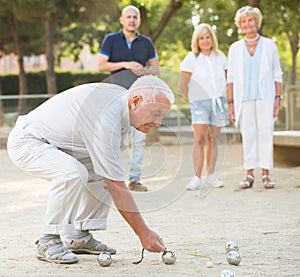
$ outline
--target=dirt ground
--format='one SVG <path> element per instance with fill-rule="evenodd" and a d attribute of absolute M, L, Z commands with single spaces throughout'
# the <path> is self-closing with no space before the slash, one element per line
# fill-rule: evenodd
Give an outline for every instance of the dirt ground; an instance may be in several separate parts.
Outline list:
<path fill-rule="evenodd" d="M 147 223 L 161 235 L 168 249 L 176 252 L 177 259 L 174 265 L 165 265 L 161 259 L 161 254 L 146 252 L 143 262 L 137 265 L 131 263 L 140 259 L 141 247 L 140 241 L 113 206 L 110 212 L 107 231 L 98 231 L 93 233 L 96 238 L 115 247 L 117 252 L 110 267 L 100 267 L 97 261 L 97 255 L 78 255 L 80 262 L 73 265 L 61 265 L 42 262 L 35 258 L 36 250 L 34 241 L 39 238 L 47 197 L 51 184 L 46 181 L 34 178 L 22 172 L 11 163 L 5 149 L 0 149 L 0 204 L 0 276 L 156 276 L 218 276 L 223 269 L 229 269 L 235 272 L 237 276 L 300 276 L 300 176 L 299 167 L 275 167 L 271 173 L 276 185 L 275 190 L 265 190 L 260 179 L 260 171 L 255 171 L 255 183 L 253 189 L 243 190 L 238 189 L 238 185 L 244 174 L 242 162 L 242 147 L 240 143 L 221 143 L 217 171 L 224 183 L 224 188 L 216 189 L 205 187 L 199 191 L 184 191 L 193 173 L 192 164 L 192 145 L 190 141 L 181 141 L 174 143 L 163 141 L 147 148 L 142 182 L 149 187 L 149 193 L 133 193 Z M 241 263 L 237 266 L 229 265 L 226 260 L 225 245 L 230 239 L 238 243 L 242 257 Z M 207 258 L 190 255 L 197 254 L 212 257 L 213 268 L 206 267 Z M 125 152 L 123 162 L 127 165 Z"/>

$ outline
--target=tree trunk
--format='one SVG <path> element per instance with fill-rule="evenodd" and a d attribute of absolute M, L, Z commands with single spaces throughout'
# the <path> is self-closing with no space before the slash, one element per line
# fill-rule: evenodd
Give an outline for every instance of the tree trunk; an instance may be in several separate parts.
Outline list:
<path fill-rule="evenodd" d="M 0 102 L 0 126 L 2 126 L 4 122 L 4 117 L 3 104 L 1 99 Z M 1 80 L 0 78 L 0 96 L 2 95 Z"/>
<path fill-rule="evenodd" d="M 255 7 L 259 8 L 260 6 L 260 0 L 249 0 L 247 1 L 249 6 L 254 7 Z"/>
<path fill-rule="evenodd" d="M 297 55 L 299 48 L 298 46 L 299 42 L 299 36 L 300 35 L 296 34 L 292 36 L 288 35 L 288 37 L 290 44 L 292 55 L 292 65 L 291 80 L 291 84 L 294 85 L 296 84 L 297 78 Z"/>
<path fill-rule="evenodd" d="M 45 43 L 46 55 L 47 63 L 46 76 L 47 90 L 48 94 L 53 94 L 57 93 L 56 79 L 55 72 L 54 67 L 55 69 L 54 54 L 54 31 L 53 16 L 52 14 L 46 19 L 45 24 L 45 36 L 46 34 Z"/>
<path fill-rule="evenodd" d="M 24 66 L 24 58 L 22 53 L 19 53 L 18 55 L 19 73 L 19 81 L 20 95 L 24 95 L 28 94 L 27 82 L 25 69 Z M 17 116 L 24 113 L 25 111 L 26 103 L 26 99 L 22 98 L 20 98 L 18 102 L 17 112 Z"/>
<path fill-rule="evenodd" d="M 248 0 L 247 2 L 249 6 L 253 7 L 260 8 L 260 0 Z M 259 34 L 262 35 L 263 35 L 263 30 L 262 32 L 263 27 L 263 23 L 262 21 L 262 25 L 258 31 Z"/>
<path fill-rule="evenodd" d="M 176 12 L 178 10 L 182 7 L 184 0 L 171 0 L 169 5 L 161 19 L 159 23 L 157 28 L 152 32 L 150 32 L 149 22 L 148 21 L 147 12 L 144 6 L 139 7 L 141 12 L 141 29 L 143 33 L 151 38 L 154 43 L 156 40 L 160 35 L 169 21 Z"/>
<path fill-rule="evenodd" d="M 19 95 L 24 95 L 28 94 L 28 90 L 27 83 L 26 74 L 24 66 L 24 59 L 22 47 L 18 34 L 18 25 L 17 21 L 12 17 L 14 16 L 9 16 L 8 18 L 10 27 L 14 42 L 16 55 L 18 56 L 19 74 Z M 16 117 L 21 114 L 25 111 L 26 102 L 25 99 L 20 98 L 18 102 L 17 113 Z"/>

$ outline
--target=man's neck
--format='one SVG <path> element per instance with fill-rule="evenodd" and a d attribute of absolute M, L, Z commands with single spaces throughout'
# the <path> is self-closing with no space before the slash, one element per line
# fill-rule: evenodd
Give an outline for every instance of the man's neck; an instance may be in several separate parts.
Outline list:
<path fill-rule="evenodd" d="M 126 36 L 129 41 L 133 41 L 136 37 L 137 34 L 136 31 L 130 32 L 132 31 L 127 31 L 123 29 L 123 32 L 125 36 Z"/>

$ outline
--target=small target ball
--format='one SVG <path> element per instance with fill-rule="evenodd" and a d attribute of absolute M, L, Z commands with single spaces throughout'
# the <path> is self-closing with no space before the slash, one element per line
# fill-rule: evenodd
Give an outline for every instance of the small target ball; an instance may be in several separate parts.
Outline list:
<path fill-rule="evenodd" d="M 237 251 L 231 250 L 233 251 L 230 251 L 227 255 L 227 262 L 232 265 L 236 265 L 235 266 L 239 265 L 239 264 L 241 260 L 241 256 L 239 252 Z"/>
<path fill-rule="evenodd" d="M 171 251 L 165 251 L 162 255 L 162 260 L 164 263 L 169 265 L 170 264 L 174 264 L 176 260 L 176 256 L 175 252 Z"/>
<path fill-rule="evenodd" d="M 100 266 L 105 267 L 107 267 L 111 265 L 112 261 L 111 254 L 108 252 L 102 252 L 98 255 L 98 259 L 97 259 Z"/>
<path fill-rule="evenodd" d="M 212 268 L 213 266 L 213 265 L 212 261 L 208 261 L 207 260 L 206 265 L 208 268 Z"/>

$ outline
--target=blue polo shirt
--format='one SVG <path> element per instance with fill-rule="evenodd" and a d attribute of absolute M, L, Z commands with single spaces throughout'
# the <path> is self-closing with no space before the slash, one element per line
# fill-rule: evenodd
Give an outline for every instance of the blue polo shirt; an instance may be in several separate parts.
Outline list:
<path fill-rule="evenodd" d="M 148 37 L 143 35 L 137 34 L 135 40 L 131 42 L 131 45 L 128 45 L 126 37 L 121 29 L 119 32 L 111 33 L 105 36 L 101 46 L 100 53 L 108 57 L 110 62 L 130 61 L 134 61 L 138 62 L 144 66 L 146 66 L 148 60 L 150 60 L 156 57 L 156 52 L 152 40 Z M 111 72 L 111 82 L 117 84 L 121 85 L 126 88 L 129 88 L 132 83 L 137 79 L 137 76 L 129 70 L 123 68 L 116 71 Z"/>

